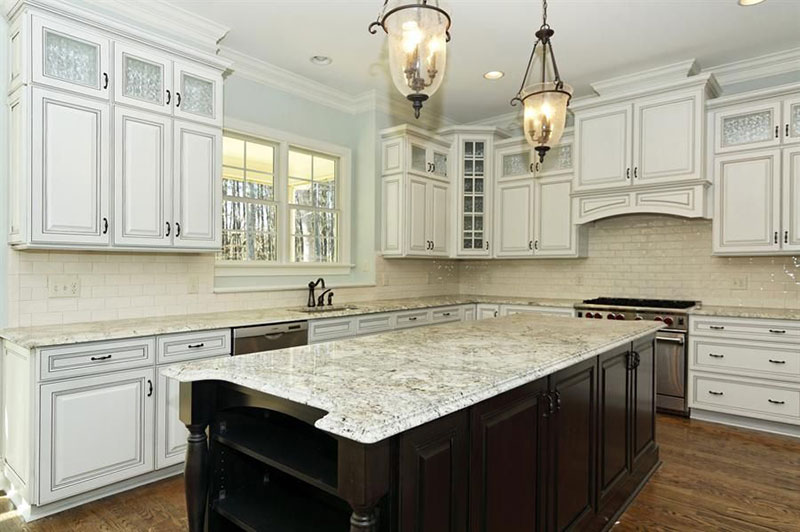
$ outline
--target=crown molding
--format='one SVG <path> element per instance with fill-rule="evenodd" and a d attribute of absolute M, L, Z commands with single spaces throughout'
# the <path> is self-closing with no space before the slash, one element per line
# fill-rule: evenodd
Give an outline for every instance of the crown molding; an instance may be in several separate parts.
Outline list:
<path fill-rule="evenodd" d="M 589 84 L 595 92 L 601 96 L 646 89 L 653 86 L 663 84 L 693 76 L 700 72 L 700 68 L 695 58 L 683 61 L 608 79 Z"/>
<path fill-rule="evenodd" d="M 800 47 L 779 52 L 764 55 L 744 60 L 732 62 L 703 69 L 703 72 L 710 72 L 714 74 L 720 84 L 724 86 L 792 72 L 800 72 Z"/>
<path fill-rule="evenodd" d="M 796 82 L 792 83 L 739 93 L 732 94 L 709 100 L 706 103 L 706 110 L 715 109 L 731 105 L 762 101 L 766 99 L 774 99 L 797 95 L 800 91 L 800 83 Z"/>

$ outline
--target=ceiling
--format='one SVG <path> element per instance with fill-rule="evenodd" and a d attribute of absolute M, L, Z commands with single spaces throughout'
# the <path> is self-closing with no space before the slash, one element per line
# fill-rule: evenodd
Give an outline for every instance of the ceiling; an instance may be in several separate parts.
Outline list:
<path fill-rule="evenodd" d="M 577 96 L 591 94 L 589 83 L 693 58 L 704 68 L 800 46 L 800 0 L 769 0 L 757 6 L 740 7 L 735 0 L 549 0 L 548 21 L 555 30 L 554 47 L 563 79 L 573 86 Z M 373 89 L 389 94 L 393 90 L 388 74 L 384 33 L 370 35 L 367 30 L 382 5 L 382 0 L 168 0 L 172 4 L 231 28 L 222 45 L 354 95 Z M 445 116 L 461 124 L 511 112 L 508 102 L 518 89 L 536 32 L 541 22 L 541 2 L 534 0 L 441 0 L 441 4 L 453 18 L 446 79 L 431 104 Z M 503 70 L 507 75 L 499 81 L 486 81 L 481 75 L 490 70 Z M 333 64 L 317 67 L 308 60 L 313 55 L 331 56 Z"/>

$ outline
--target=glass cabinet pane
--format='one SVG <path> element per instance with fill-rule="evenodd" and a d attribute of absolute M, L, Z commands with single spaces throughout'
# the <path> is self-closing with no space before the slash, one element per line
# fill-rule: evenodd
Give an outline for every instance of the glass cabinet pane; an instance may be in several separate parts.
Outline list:
<path fill-rule="evenodd" d="M 544 161 L 540 163 L 538 173 L 542 174 L 562 172 L 566 172 L 572 169 L 572 144 L 564 144 L 556 146 L 545 156 Z"/>
<path fill-rule="evenodd" d="M 772 139 L 773 131 L 774 119 L 772 110 L 768 109 L 762 111 L 725 117 L 722 121 L 722 146 L 727 147 L 766 141 Z"/>
<path fill-rule="evenodd" d="M 462 190 L 463 196 L 463 221 L 461 242 L 463 250 L 478 250 L 485 249 L 484 235 L 485 197 L 484 193 L 485 143 L 478 141 L 464 141 L 463 174 L 462 178 L 463 182 Z"/>
<path fill-rule="evenodd" d="M 423 172 L 427 172 L 427 159 L 426 148 L 412 144 L 411 147 L 411 169 L 416 171 Z"/>
<path fill-rule="evenodd" d="M 791 105 L 790 109 L 789 128 L 789 136 L 794 138 L 800 137 L 800 103 Z"/>
<path fill-rule="evenodd" d="M 46 76 L 73 83 L 90 87 L 98 87 L 100 71 L 100 49 L 98 45 L 48 30 L 44 30 L 44 58 L 43 71 Z"/>
<path fill-rule="evenodd" d="M 503 176 L 511 176 L 524 175 L 530 172 L 530 154 L 528 150 L 518 153 L 508 154 L 503 156 Z"/>
<path fill-rule="evenodd" d="M 438 176 L 445 177 L 447 176 L 447 153 L 434 152 L 433 157 L 433 173 Z"/>
<path fill-rule="evenodd" d="M 199 78 L 186 73 L 182 73 L 180 87 L 180 108 L 185 112 L 208 117 L 214 117 L 214 83 L 209 80 Z"/>
<path fill-rule="evenodd" d="M 162 104 L 162 96 L 164 93 L 164 72 L 163 65 L 151 62 L 128 55 L 123 55 L 123 95 L 129 97 L 147 102 L 158 104 Z"/>

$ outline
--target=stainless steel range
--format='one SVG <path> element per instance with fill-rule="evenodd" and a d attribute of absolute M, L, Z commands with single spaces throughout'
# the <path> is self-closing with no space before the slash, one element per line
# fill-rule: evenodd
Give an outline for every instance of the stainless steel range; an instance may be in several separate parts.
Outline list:
<path fill-rule="evenodd" d="M 583 303 L 575 305 L 578 317 L 586 319 L 643 320 L 661 321 L 667 326 L 658 332 L 656 337 L 657 411 L 685 415 L 689 413 L 686 395 L 687 342 L 688 328 L 688 311 L 699 303 L 695 301 L 621 298 L 602 297 L 583 301 Z"/>

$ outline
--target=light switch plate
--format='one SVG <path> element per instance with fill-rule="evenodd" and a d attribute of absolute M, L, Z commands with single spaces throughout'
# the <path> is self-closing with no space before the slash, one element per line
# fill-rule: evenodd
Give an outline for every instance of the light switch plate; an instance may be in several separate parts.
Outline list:
<path fill-rule="evenodd" d="M 735 290 L 746 290 L 748 287 L 748 280 L 747 276 L 737 276 L 731 278 L 731 288 Z"/>
<path fill-rule="evenodd" d="M 48 296 L 51 298 L 62 298 L 79 297 L 81 286 L 79 275 L 50 275 L 48 278 Z"/>

